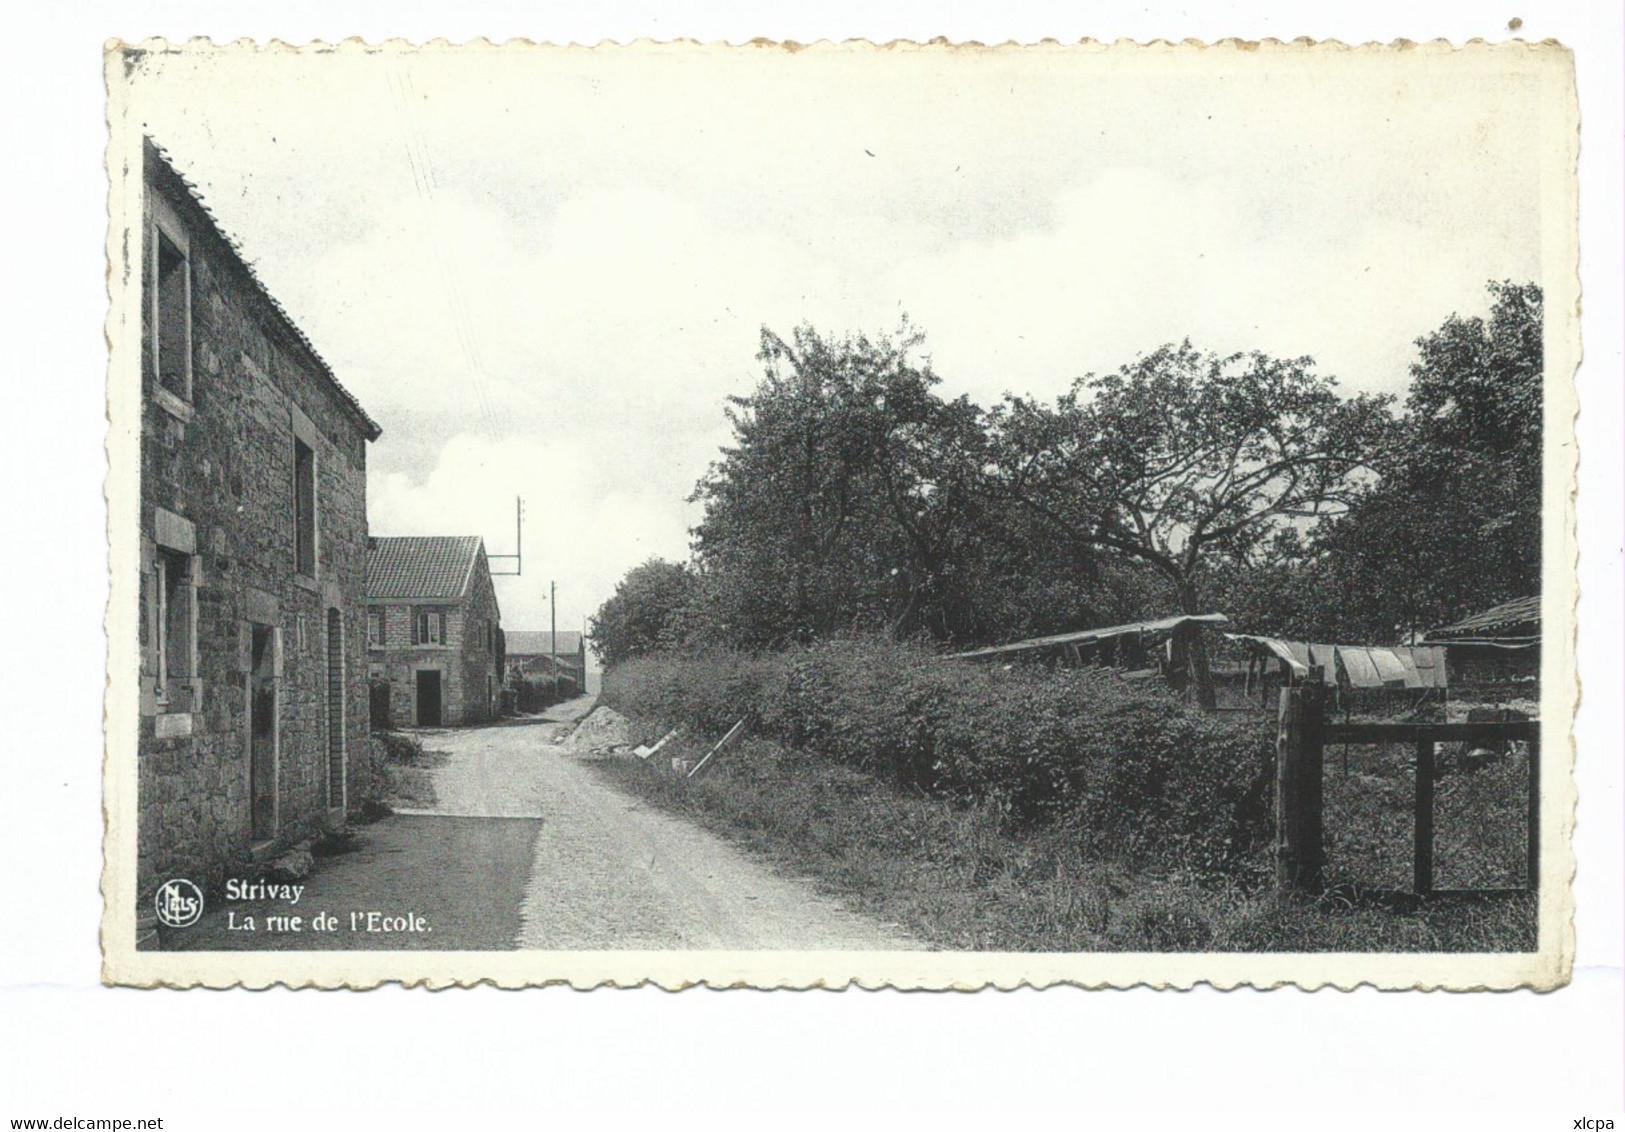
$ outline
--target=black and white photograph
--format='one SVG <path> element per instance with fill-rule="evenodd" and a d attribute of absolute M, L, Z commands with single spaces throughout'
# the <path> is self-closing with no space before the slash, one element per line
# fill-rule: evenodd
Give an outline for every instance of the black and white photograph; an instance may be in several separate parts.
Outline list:
<path fill-rule="evenodd" d="M 1572 55 L 1559 44 L 749 44 L 268 46 L 154 41 L 109 44 L 110 540 L 105 976 L 114 984 L 375 986 L 379 981 L 780 986 L 1250 985 L 1555 988 L 1572 965 L 1575 377 L 1578 361 L 1577 122 Z"/>
<path fill-rule="evenodd" d="M 1143 0 L 471 1 L 436 4 L 91 0 L 10 13 L 6 124 L 9 593 L 0 792 L 0 1127 L 148 1132 L 429 1132 L 449 1128 L 956 1129 L 1600 1132 L 1625 1126 L 1625 381 L 1625 12 L 1576 0 L 1497 8 L 1455 0 L 1160 5 Z"/>

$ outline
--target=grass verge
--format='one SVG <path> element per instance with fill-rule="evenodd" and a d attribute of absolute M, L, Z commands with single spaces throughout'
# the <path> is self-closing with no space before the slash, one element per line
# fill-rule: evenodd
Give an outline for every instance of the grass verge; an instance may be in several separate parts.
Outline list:
<path fill-rule="evenodd" d="M 1344 893 L 1313 901 L 1280 896 L 1268 885 L 1269 859 L 1261 850 L 1218 875 L 1165 866 L 1143 852 L 1101 853 L 1078 818 L 1014 829 L 990 803 L 956 802 L 900 787 L 807 750 L 793 750 L 769 740 L 746 738 L 717 756 L 701 775 L 691 780 L 673 772 L 670 756 L 698 760 L 708 744 L 675 742 L 649 761 L 623 756 L 595 764 L 599 773 L 657 807 L 681 814 L 771 860 L 781 871 L 808 879 L 852 908 L 903 926 L 928 946 L 958 950 L 1082 951 L 1351 951 L 1452 952 L 1534 950 L 1534 898 L 1460 898 L 1410 906 L 1370 902 Z"/>

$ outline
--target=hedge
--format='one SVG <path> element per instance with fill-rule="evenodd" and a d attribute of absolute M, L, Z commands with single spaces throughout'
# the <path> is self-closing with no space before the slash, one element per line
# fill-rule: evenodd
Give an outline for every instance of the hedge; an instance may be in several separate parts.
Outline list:
<path fill-rule="evenodd" d="M 1230 717 L 1194 710 L 1159 685 L 1127 680 L 1110 671 L 993 667 L 943 658 L 921 647 L 868 638 L 836 640 L 764 656 L 724 651 L 646 656 L 625 662 L 606 673 L 603 700 L 629 716 L 717 735 L 743 716 L 754 734 L 851 766 L 906 787 L 950 798 L 993 802 L 1011 825 L 1069 823 L 1092 844 L 1168 860 L 1204 870 L 1226 870 L 1270 839 L 1273 726 L 1256 716 Z"/>

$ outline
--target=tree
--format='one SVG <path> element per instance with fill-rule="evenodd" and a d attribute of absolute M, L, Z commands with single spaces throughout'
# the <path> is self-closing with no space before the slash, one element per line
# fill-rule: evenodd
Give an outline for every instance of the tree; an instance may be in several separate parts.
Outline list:
<path fill-rule="evenodd" d="M 1143 563 L 1165 581 L 1180 612 L 1203 613 L 1203 575 L 1219 560 L 1245 563 L 1257 557 L 1283 529 L 1344 512 L 1359 493 L 1361 478 L 1392 428 L 1385 399 L 1366 396 L 1343 400 L 1333 379 L 1315 373 L 1310 358 L 1279 360 L 1260 353 L 1225 357 L 1197 351 L 1189 342 L 1160 349 L 1110 375 L 1083 377 L 1051 407 L 1012 397 L 991 415 L 992 490 L 1039 518 L 1050 534 L 1086 551 L 1108 551 Z M 1211 707 L 1215 698 L 1205 649 L 1199 637 L 1192 640 L 1190 667 L 1199 703 Z"/>
<path fill-rule="evenodd" d="M 589 637 L 594 649 L 606 667 L 612 667 L 622 661 L 681 643 L 685 635 L 685 622 L 696 593 L 696 577 L 687 566 L 652 558 L 633 569 L 617 585 L 615 592 L 590 619 Z"/>
<path fill-rule="evenodd" d="M 787 340 L 763 327 L 759 355 L 765 374 L 750 396 L 731 398 L 728 413 L 735 439 L 698 485 L 691 500 L 704 503 L 705 515 L 693 532 L 693 547 L 715 623 L 725 625 L 733 643 L 753 647 L 806 639 L 859 625 L 905 632 L 920 624 L 952 636 L 961 577 L 956 558 L 972 507 L 981 441 L 977 410 L 966 401 L 945 402 L 932 391 L 938 378 L 912 356 L 923 340 L 905 322 L 897 336 L 831 338 L 803 325 Z"/>
<path fill-rule="evenodd" d="M 1316 536 L 1313 569 L 1322 580 L 1323 607 L 1306 609 L 1304 620 L 1317 629 L 1334 627 L 1375 641 L 1407 636 L 1509 599 L 1539 593 L 1543 422 L 1542 294 L 1538 285 L 1505 282 L 1488 284 L 1492 302 L 1489 320 L 1451 315 L 1438 330 L 1419 338 L 1405 417 L 1381 479 L 1364 491 L 1346 516 L 1324 526 Z"/>

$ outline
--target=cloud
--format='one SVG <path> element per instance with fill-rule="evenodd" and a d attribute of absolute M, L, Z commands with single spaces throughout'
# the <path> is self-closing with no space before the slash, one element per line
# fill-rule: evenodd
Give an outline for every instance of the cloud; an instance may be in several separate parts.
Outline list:
<path fill-rule="evenodd" d="M 1535 242 L 1472 231 L 1373 214 L 1349 216 L 1337 229 L 1326 229 L 1312 212 L 1283 211 L 1265 194 L 1238 195 L 1212 179 L 1189 182 L 1146 168 L 1116 168 L 1057 195 L 1052 226 L 997 240 L 962 244 L 946 252 L 897 266 L 890 285 L 929 334 L 933 354 L 951 386 L 988 403 L 1007 391 L 1048 396 L 1070 378 L 1115 368 L 1165 343 L 1190 338 L 1196 345 L 1224 353 L 1257 349 L 1283 356 L 1310 356 L 1353 391 L 1403 392 L 1416 337 L 1438 326 L 1450 312 L 1486 309 L 1488 279 L 1536 277 Z"/>
<path fill-rule="evenodd" d="M 627 570 L 653 555 L 678 560 L 686 558 L 688 515 L 657 486 L 645 490 L 602 482 L 595 474 L 602 466 L 587 440 L 530 433 L 497 441 L 463 433 L 445 445 L 422 480 L 400 472 L 371 475 L 368 487 L 369 524 L 373 535 L 474 534 L 485 538 L 488 555 L 512 554 L 515 549 L 514 498 L 524 496 L 523 575 L 496 579 L 504 627 L 530 630 L 548 625 L 548 582 L 557 581 L 559 627 L 579 629 L 582 618 L 593 613 Z M 493 569 L 512 569 L 512 562 L 496 562 Z"/>
<path fill-rule="evenodd" d="M 537 549 L 522 582 L 502 582 L 505 621 L 525 627 L 541 615 L 541 582 L 556 575 L 573 624 L 607 597 L 623 572 L 650 554 L 683 557 L 694 514 L 684 500 L 728 436 L 725 399 L 756 384 L 759 327 L 886 332 L 908 311 L 949 390 L 989 402 L 1008 390 L 1052 396 L 1073 380 L 1187 336 L 1204 348 L 1310 355 L 1352 389 L 1401 390 L 1415 339 L 1455 311 L 1483 311 L 1485 280 L 1538 277 L 1540 149 L 1530 76 L 1456 56 L 1260 53 L 1255 60 L 1171 52 L 1033 66 L 1035 55 L 755 51 L 703 56 L 676 45 L 655 52 L 231 53 L 148 56 L 137 83 L 141 119 L 196 181 L 279 298 L 385 430 L 370 456 L 371 515 L 379 533 L 479 533 L 496 549 L 510 537 L 512 496 L 524 493 Z"/>

